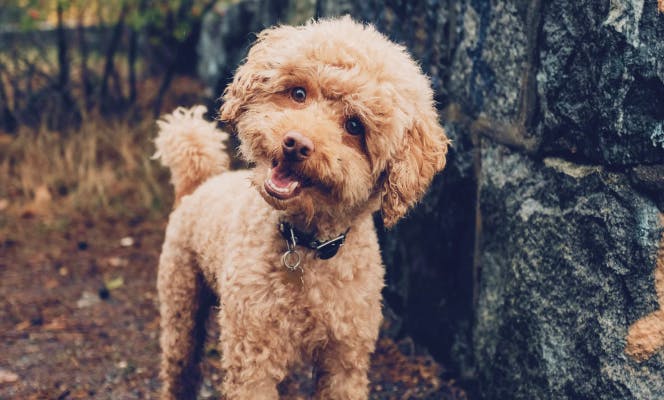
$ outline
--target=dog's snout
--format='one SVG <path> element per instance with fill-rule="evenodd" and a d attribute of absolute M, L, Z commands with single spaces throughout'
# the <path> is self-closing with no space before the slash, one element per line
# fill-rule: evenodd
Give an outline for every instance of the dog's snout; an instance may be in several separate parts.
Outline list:
<path fill-rule="evenodd" d="M 314 152 L 314 144 L 308 137 L 296 131 L 289 131 L 284 137 L 282 143 L 282 147 L 285 157 L 292 161 L 301 161 L 306 159 Z"/>

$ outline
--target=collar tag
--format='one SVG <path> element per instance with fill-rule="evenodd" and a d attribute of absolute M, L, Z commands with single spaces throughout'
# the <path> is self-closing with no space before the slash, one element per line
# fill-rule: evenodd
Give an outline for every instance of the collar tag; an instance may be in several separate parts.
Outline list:
<path fill-rule="evenodd" d="M 299 271 L 301 285 L 304 286 L 304 270 L 300 264 L 301 262 L 301 256 L 299 252 L 295 249 L 297 243 L 295 235 L 292 229 L 290 229 L 290 238 L 286 238 L 287 250 L 283 254 L 281 258 L 282 264 L 288 271 L 293 272 Z M 283 234 L 287 233 L 281 228 L 283 228 L 280 224 L 280 231 L 281 229 Z"/>

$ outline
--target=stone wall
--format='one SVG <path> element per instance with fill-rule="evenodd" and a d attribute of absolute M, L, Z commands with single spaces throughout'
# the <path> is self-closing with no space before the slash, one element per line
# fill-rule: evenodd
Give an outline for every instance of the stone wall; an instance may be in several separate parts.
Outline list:
<path fill-rule="evenodd" d="M 382 234 L 383 254 L 388 269 L 387 306 L 403 318 L 401 327 L 478 388 L 478 397 L 489 399 L 664 399 L 664 309 L 664 250 L 657 256 L 663 238 L 664 186 L 664 13 L 658 12 L 657 0 L 558 0 L 430 0 L 422 3 L 403 0 L 319 0 L 312 10 L 325 17 L 347 13 L 372 23 L 394 40 L 406 44 L 433 82 L 441 112 L 441 119 L 454 143 L 447 168 L 436 180 L 426 200 L 392 231 Z"/>

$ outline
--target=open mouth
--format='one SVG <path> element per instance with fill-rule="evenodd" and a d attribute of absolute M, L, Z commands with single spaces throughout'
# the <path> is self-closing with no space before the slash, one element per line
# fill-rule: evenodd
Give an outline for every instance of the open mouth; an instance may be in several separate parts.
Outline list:
<path fill-rule="evenodd" d="M 268 168 L 267 177 L 264 183 L 264 187 L 267 193 L 272 196 L 281 200 L 284 200 L 292 198 L 298 195 L 300 190 L 304 185 L 303 179 L 293 172 L 288 164 L 282 161 L 283 162 L 274 162 L 272 168 Z"/>

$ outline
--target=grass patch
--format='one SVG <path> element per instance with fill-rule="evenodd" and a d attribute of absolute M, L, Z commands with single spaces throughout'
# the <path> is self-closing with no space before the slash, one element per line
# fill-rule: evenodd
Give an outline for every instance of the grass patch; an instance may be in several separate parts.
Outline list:
<path fill-rule="evenodd" d="M 152 140 L 156 130 L 154 121 L 150 118 L 136 123 L 125 120 L 104 121 L 100 119 L 86 121 L 77 129 L 64 134 L 43 129 L 21 128 L 15 138 L 5 145 L 0 160 L 0 197 L 11 199 L 11 205 L 20 204 L 26 213 L 49 214 L 55 211 L 93 213 L 102 211 L 121 216 L 149 210 L 161 211 L 169 201 L 163 201 L 168 197 L 167 172 L 149 157 L 154 151 Z"/>

